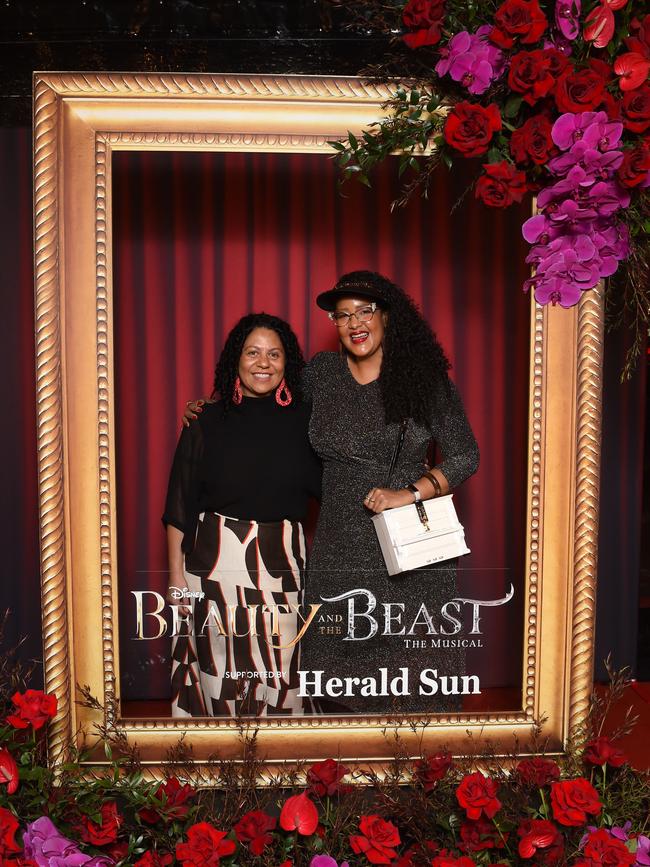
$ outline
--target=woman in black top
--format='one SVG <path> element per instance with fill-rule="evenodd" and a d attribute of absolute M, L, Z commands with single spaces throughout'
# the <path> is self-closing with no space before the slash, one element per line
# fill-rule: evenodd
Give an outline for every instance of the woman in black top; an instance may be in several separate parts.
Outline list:
<path fill-rule="evenodd" d="M 167 527 L 171 601 L 182 604 L 181 634 L 175 639 L 172 651 L 172 710 L 173 716 L 299 714 L 302 706 L 298 694 L 297 614 L 302 601 L 305 545 L 301 523 L 311 495 L 319 494 L 320 467 L 308 441 L 309 407 L 300 400 L 300 376 L 304 361 L 295 335 L 283 320 L 264 314 L 252 314 L 241 319 L 227 339 L 215 372 L 214 392 L 222 399 L 206 406 L 198 423 L 183 429 L 172 466 L 163 521 Z"/>

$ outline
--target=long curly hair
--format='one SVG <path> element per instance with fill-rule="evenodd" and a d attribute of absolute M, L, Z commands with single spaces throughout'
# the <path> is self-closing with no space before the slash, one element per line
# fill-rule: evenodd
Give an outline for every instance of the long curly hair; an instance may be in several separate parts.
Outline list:
<path fill-rule="evenodd" d="M 300 374 L 305 364 L 303 354 L 297 338 L 289 324 L 281 318 L 263 312 L 249 314 L 241 318 L 229 333 L 215 368 L 212 397 L 221 397 L 225 413 L 231 405 L 235 380 L 238 374 L 239 361 L 246 339 L 255 328 L 264 328 L 274 331 L 281 340 L 285 353 L 285 368 L 284 375 L 286 383 L 293 396 L 295 403 L 301 399 Z"/>
<path fill-rule="evenodd" d="M 379 380 L 380 391 L 387 424 L 409 418 L 429 428 L 433 415 L 442 410 L 451 390 L 448 372 L 451 365 L 430 326 L 422 316 L 413 300 L 397 285 L 379 273 L 367 271 L 355 271 L 341 276 L 335 289 L 344 289 L 350 284 L 350 296 L 363 296 L 363 285 L 373 291 L 371 296 L 380 295 L 379 306 L 387 311 L 387 321 L 383 345 L 383 354 Z"/>

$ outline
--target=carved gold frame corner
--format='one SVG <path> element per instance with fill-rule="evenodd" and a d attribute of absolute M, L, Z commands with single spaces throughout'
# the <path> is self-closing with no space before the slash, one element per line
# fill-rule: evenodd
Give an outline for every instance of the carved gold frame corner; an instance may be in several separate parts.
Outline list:
<path fill-rule="evenodd" d="M 199 764 L 217 750 L 224 757 L 238 758 L 239 738 L 232 722 L 221 720 L 121 720 L 116 697 L 119 669 L 115 612 L 117 591 L 115 525 L 114 416 L 112 374 L 111 157 L 112 150 L 173 150 L 298 152 L 332 154 L 327 142 L 364 128 L 381 116 L 381 106 L 391 94 L 388 88 L 352 78 L 254 76 L 36 73 L 34 83 L 34 195 L 39 495 L 45 685 L 59 697 L 59 710 L 49 733 L 49 759 L 55 764 L 65 756 L 67 747 L 95 724 L 120 727 L 130 742 L 137 742 L 151 774 L 159 773 L 161 759 L 182 733 L 187 733 Z M 601 409 L 602 291 L 586 292 L 577 309 L 531 307 L 530 406 L 522 708 L 515 712 L 437 716 L 421 732 L 400 727 L 401 740 L 412 753 L 443 743 L 462 753 L 467 730 L 504 750 L 515 735 L 523 743 L 540 717 L 551 749 L 560 753 L 586 717 L 592 683 Z M 379 767 L 389 758 L 383 731 L 397 721 L 385 717 L 259 720 L 258 744 L 271 766 L 335 755 L 363 766 Z M 75 704 L 74 684 L 87 684 L 103 705 L 103 712 Z M 96 752 L 89 763 L 99 766 L 104 759 Z"/>

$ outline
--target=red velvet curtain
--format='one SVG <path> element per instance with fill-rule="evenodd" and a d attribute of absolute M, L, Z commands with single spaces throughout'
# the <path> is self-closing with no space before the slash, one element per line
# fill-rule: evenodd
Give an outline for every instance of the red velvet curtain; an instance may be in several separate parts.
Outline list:
<path fill-rule="evenodd" d="M 31 129 L 0 129 L 0 259 L 2 263 L 0 333 L 0 400 L 4 421 L 0 429 L 0 453 L 3 457 L 0 490 L 0 549 L 3 555 L 0 570 L 0 615 L 7 611 L 8 615 L 3 632 L 5 649 L 22 642 L 19 654 L 24 661 L 42 658 L 40 627 L 37 475 L 35 413 L 34 320 L 33 277 L 31 150 Z M 37 666 L 33 687 L 38 688 L 42 674 Z"/>
<path fill-rule="evenodd" d="M 479 675 L 484 686 L 517 686 L 520 678 L 524 571 L 525 505 L 528 398 L 529 299 L 520 292 L 526 272 L 520 226 L 530 204 L 504 212 L 487 211 L 469 196 L 453 214 L 451 210 L 470 182 L 468 172 L 438 172 L 428 202 L 416 196 L 406 208 L 391 212 L 390 204 L 399 191 L 394 165 L 386 164 L 376 174 L 371 191 L 355 183 L 337 190 L 337 171 L 331 160 L 318 155 L 116 153 L 113 168 L 114 274 L 118 529 L 123 698 L 164 697 L 167 693 L 168 650 L 165 641 L 135 641 L 134 590 L 154 589 L 162 594 L 166 585 L 165 537 L 160 520 L 170 464 L 185 400 L 210 393 L 215 361 L 228 331 L 246 312 L 265 310 L 290 320 L 308 357 L 320 350 L 336 348 L 336 335 L 326 316 L 314 305 L 314 297 L 348 270 L 366 268 L 383 272 L 413 295 L 444 345 L 482 453 L 480 472 L 457 493 L 457 504 L 472 553 L 461 562 L 461 591 L 475 598 L 497 599 L 513 584 L 516 598 L 508 605 L 484 615 L 483 648 L 470 652 L 467 671 Z"/>

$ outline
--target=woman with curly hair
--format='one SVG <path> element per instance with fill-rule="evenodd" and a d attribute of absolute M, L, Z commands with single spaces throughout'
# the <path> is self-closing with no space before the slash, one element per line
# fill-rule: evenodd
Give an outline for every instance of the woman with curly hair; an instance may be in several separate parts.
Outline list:
<path fill-rule="evenodd" d="M 333 320 L 340 342 L 340 352 L 319 352 L 309 364 L 303 378 L 305 396 L 312 401 L 310 440 L 323 463 L 322 504 L 309 563 L 306 596 L 307 604 L 343 596 L 338 602 L 326 602 L 327 621 L 342 624 L 342 636 L 312 626 L 303 639 L 301 669 L 307 670 L 310 684 L 314 682 L 313 671 L 323 671 L 323 679 L 373 677 L 380 682 L 379 668 L 386 668 L 390 679 L 406 664 L 409 668 L 410 693 L 396 709 L 407 712 L 456 710 L 459 704 L 457 696 L 419 697 L 417 687 L 420 670 L 435 668 L 440 675 L 461 675 L 465 671 L 463 650 L 430 648 L 430 636 L 415 634 L 411 638 L 426 638 L 427 648 L 407 652 L 400 634 L 400 610 L 425 603 L 431 613 L 456 595 L 455 561 L 449 561 L 389 578 L 371 519 L 373 513 L 446 494 L 478 469 L 478 449 L 456 390 L 448 376 L 449 362 L 430 328 L 408 296 L 390 280 L 370 271 L 357 271 L 342 276 L 333 289 L 319 295 L 316 302 Z M 316 701 L 321 712 L 385 713 L 391 709 L 390 697 L 360 693 L 343 695 L 335 702 Z M 368 638 L 370 619 L 357 618 L 357 640 L 342 640 L 349 627 L 349 592 L 361 588 L 371 591 L 376 600 L 377 634 Z M 390 489 L 384 486 L 403 419 L 408 421 L 401 451 Z M 442 453 L 442 461 L 429 471 L 426 457 L 433 441 Z M 389 612 L 393 636 L 383 635 L 385 611 Z M 362 600 L 357 610 L 368 610 Z"/>
<path fill-rule="evenodd" d="M 308 442 L 309 407 L 301 400 L 301 373 L 305 363 L 296 336 L 285 321 L 260 312 L 243 317 L 229 333 L 215 371 L 213 401 L 205 405 L 199 421 L 183 429 L 174 457 L 163 520 L 167 528 L 171 602 L 179 604 L 181 629 L 172 646 L 172 714 L 178 716 L 301 714 L 303 705 L 298 695 L 298 613 L 302 603 L 305 545 L 302 524 L 310 495 L 319 495 L 320 466 Z"/>

